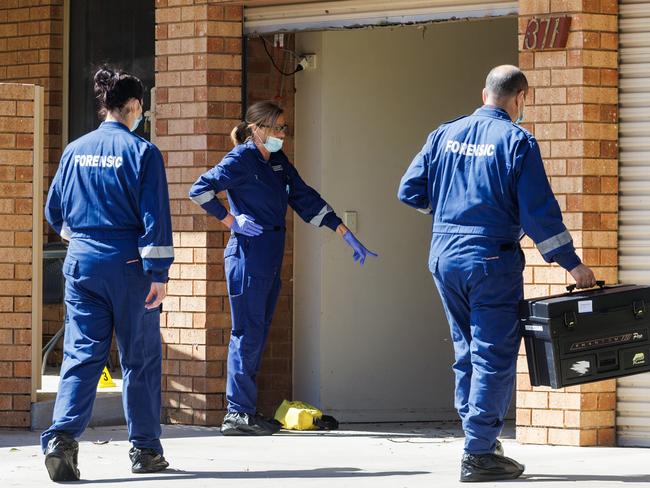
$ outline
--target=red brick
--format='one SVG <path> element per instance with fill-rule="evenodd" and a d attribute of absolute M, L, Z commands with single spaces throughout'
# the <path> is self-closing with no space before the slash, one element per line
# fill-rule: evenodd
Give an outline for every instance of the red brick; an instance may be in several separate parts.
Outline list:
<path fill-rule="evenodd" d="M 4 395 L 0 394 L 0 411 L 12 410 L 12 403 L 13 396 L 11 395 Z"/>
<path fill-rule="evenodd" d="M 31 361 L 23 361 L 19 362 L 13 362 L 14 370 L 14 378 L 31 378 L 32 369 L 32 365 Z M 30 334 L 31 336 L 31 331 L 28 331 Z"/>
<path fill-rule="evenodd" d="M 13 395 L 13 410 L 20 412 L 20 411 L 25 412 L 29 412 L 31 409 L 31 395 Z"/>
<path fill-rule="evenodd" d="M 613 428 L 606 428 L 602 429 L 597 429 L 597 446 L 607 446 L 611 447 L 616 446 L 616 430 Z"/>
<path fill-rule="evenodd" d="M 0 378 L 0 392 L 3 392 L 15 394 L 27 393 L 28 395 L 31 391 L 31 379 L 5 378 Z"/>
<path fill-rule="evenodd" d="M 0 426 L 4 427 L 17 428 L 15 427 L 25 428 L 29 427 L 30 421 L 30 416 L 29 412 L 3 412 L 0 416 Z"/>

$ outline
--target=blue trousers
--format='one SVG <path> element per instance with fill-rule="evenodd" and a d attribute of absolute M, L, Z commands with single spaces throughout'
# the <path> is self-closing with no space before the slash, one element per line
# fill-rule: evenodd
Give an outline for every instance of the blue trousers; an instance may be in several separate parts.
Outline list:
<path fill-rule="evenodd" d="M 232 327 L 228 353 L 226 395 L 229 412 L 234 412 L 256 414 L 257 393 L 256 377 L 259 370 L 273 315 L 279 297 L 281 281 L 280 276 L 284 250 L 285 231 L 265 231 L 260 237 L 249 237 L 233 234 L 224 252 L 225 271 L 228 288 L 231 311 Z"/>
<path fill-rule="evenodd" d="M 160 419 L 161 373 L 162 350 L 160 332 L 160 309 L 146 310 L 144 304 L 152 280 L 144 274 L 138 251 L 136 239 L 96 240 L 75 238 L 71 240 L 63 270 L 66 280 L 65 294 L 66 316 L 62 367 L 59 388 L 54 409 L 52 426 L 41 435 L 41 442 L 44 452 L 51 437 L 57 432 L 64 432 L 76 438 L 80 436 L 90 421 L 98 383 L 109 354 L 113 331 L 117 339 L 123 376 L 123 403 L 130 441 L 137 448 L 150 448 L 162 453 Z"/>
<path fill-rule="evenodd" d="M 468 237 L 464 238 L 456 236 L 443 245 L 444 239 L 440 238 L 437 243 L 440 249 L 431 254 L 430 267 L 444 307 L 449 324 L 454 347 L 455 359 L 453 370 L 455 374 L 455 406 L 461 419 L 465 435 L 465 451 L 472 454 L 492 453 L 497 437 L 501 432 L 514 389 L 516 374 L 516 363 L 521 337 L 518 319 L 518 303 L 523 297 L 523 254 L 517 244 L 499 242 L 485 238 Z"/>

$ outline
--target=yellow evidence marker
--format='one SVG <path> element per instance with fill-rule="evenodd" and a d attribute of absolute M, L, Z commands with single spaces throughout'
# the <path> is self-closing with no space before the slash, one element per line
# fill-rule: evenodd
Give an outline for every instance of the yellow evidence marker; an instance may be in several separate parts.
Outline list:
<path fill-rule="evenodd" d="M 116 387 L 116 385 L 111 376 L 106 366 L 105 366 L 100 378 L 98 385 L 98 388 L 111 388 Z"/>

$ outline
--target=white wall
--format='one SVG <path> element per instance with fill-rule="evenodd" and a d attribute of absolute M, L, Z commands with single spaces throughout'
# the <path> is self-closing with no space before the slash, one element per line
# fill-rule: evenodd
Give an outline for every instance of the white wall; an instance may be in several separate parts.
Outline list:
<path fill-rule="evenodd" d="M 296 164 L 303 177 L 323 195 L 342 217 L 344 210 L 358 211 L 358 237 L 381 256 L 378 260 L 369 260 L 364 268 L 354 265 L 350 250 L 335 234 L 297 222 L 295 228 L 294 398 L 313 402 L 342 420 L 355 421 L 424 420 L 456 418 L 453 403 L 452 347 L 444 314 L 427 266 L 431 219 L 399 203 L 396 197 L 397 184 L 413 156 L 419 151 L 429 132 L 444 121 L 472 111 L 481 104 L 481 91 L 487 71 L 494 65 L 517 62 L 517 18 L 417 26 L 308 33 L 297 35 L 297 51 L 317 53 L 317 70 L 296 74 Z"/>

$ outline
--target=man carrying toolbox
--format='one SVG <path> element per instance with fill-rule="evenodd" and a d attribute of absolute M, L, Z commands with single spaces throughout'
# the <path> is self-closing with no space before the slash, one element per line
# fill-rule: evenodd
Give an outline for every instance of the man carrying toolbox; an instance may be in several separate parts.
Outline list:
<path fill-rule="evenodd" d="M 545 261 L 558 263 L 571 274 L 579 288 L 595 286 L 595 277 L 576 255 L 571 236 L 562 221 L 561 211 L 548 182 L 537 142 L 533 136 L 517 124 L 522 121 L 528 85 L 525 75 L 514 65 L 497 66 L 488 74 L 483 92 L 484 105 L 472 114 L 442 125 L 430 134 L 422 150 L 415 157 L 399 184 L 398 198 L 408 205 L 433 216 L 429 266 L 440 294 L 450 326 L 455 352 L 455 405 L 461 418 L 465 437 L 465 447 L 462 459 L 460 481 L 489 481 L 518 478 L 523 472 L 525 466 L 505 456 L 498 440 L 514 389 L 516 362 L 521 336 L 518 320 L 518 303 L 523 297 L 524 256 L 518 242 L 523 232 L 532 238 Z"/>

